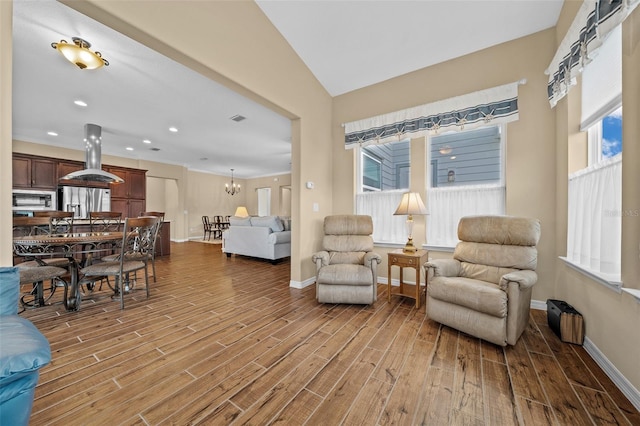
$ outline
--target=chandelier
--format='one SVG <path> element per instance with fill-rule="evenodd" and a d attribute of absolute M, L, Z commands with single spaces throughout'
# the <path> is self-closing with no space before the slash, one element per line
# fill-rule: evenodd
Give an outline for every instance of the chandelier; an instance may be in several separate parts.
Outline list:
<path fill-rule="evenodd" d="M 240 192 L 240 184 L 238 184 L 234 183 L 233 177 L 233 173 L 234 169 L 230 169 L 231 171 L 231 182 L 225 184 L 225 189 L 227 193 L 233 196 L 234 195 Z"/>
<path fill-rule="evenodd" d="M 72 38 L 73 43 L 68 43 L 65 39 L 58 42 L 51 43 L 52 47 L 57 50 L 69 61 L 77 66 L 81 69 L 94 69 L 109 65 L 108 61 L 102 57 L 100 52 L 90 50 L 91 44 L 82 38 L 76 37 Z"/>

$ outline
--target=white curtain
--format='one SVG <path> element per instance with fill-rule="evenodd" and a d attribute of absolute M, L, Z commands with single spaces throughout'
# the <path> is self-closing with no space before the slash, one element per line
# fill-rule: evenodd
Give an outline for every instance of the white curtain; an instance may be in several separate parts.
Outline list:
<path fill-rule="evenodd" d="M 620 272 L 621 246 L 621 235 L 622 199 L 621 195 L 622 177 L 622 153 L 610 159 L 584 169 L 569 176 L 568 193 L 568 221 L 567 244 L 567 259 L 572 262 L 592 271 L 613 275 L 619 279 Z"/>
<path fill-rule="evenodd" d="M 356 214 L 371 215 L 373 222 L 373 238 L 376 243 L 406 243 L 408 236 L 406 229 L 406 216 L 394 216 L 393 214 L 400 203 L 402 196 L 408 190 L 401 190 L 399 191 L 390 191 L 370 192 L 360 193 L 356 194 Z"/>
<path fill-rule="evenodd" d="M 432 188 L 428 190 L 428 200 L 427 207 L 430 213 L 427 217 L 427 244 L 431 246 L 448 247 L 453 247 L 458 243 L 457 228 L 460 218 L 466 216 L 483 214 L 492 215 L 503 215 L 505 211 L 505 186 L 498 184 L 488 184 L 486 185 L 478 185 L 454 187 L 444 187 Z"/>

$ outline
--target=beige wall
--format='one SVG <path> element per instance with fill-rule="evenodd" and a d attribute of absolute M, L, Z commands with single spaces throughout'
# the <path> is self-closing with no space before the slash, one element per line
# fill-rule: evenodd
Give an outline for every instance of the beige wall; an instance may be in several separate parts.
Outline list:
<path fill-rule="evenodd" d="M 12 181 L 12 165 L 11 161 L 12 145 L 12 6 L 12 2 L 0 1 L 0 223 L 4 224 L 0 228 L 0 266 L 12 266 L 12 229 L 10 225 L 12 216 L 11 203 Z"/>
<path fill-rule="evenodd" d="M 271 192 L 270 207 L 271 205 L 271 215 L 287 215 L 291 210 L 291 203 L 290 198 L 287 200 L 282 200 L 282 187 L 291 187 L 291 174 L 284 174 L 251 179 L 247 179 L 245 185 L 245 205 L 250 215 L 258 215 L 258 203 L 257 188 L 270 188 Z M 288 204 L 283 206 L 283 201 Z"/>

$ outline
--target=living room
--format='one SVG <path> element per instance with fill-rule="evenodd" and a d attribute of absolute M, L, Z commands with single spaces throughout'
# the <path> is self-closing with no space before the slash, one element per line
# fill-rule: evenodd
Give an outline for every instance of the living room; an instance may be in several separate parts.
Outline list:
<path fill-rule="evenodd" d="M 526 79 L 526 83 L 518 88 L 520 120 L 508 127 L 506 174 L 506 214 L 540 218 L 543 234 L 539 246 L 539 279 L 532 298 L 540 303 L 549 298 L 565 299 L 580 310 L 588 327 L 587 337 L 636 394 L 640 384 L 637 360 L 640 355 L 640 343 L 635 325 L 640 320 L 637 299 L 625 292 L 615 292 L 567 266 L 558 256 L 566 255 L 567 211 L 567 179 L 570 147 L 580 143 L 574 91 L 553 109 L 549 107 L 546 90 L 548 79 L 544 72 L 581 4 L 566 1 L 557 27 L 333 98 L 327 93 L 254 4 L 242 2 L 198 3 L 188 8 L 159 3 L 151 17 L 144 4 L 86 2 L 72 6 L 135 39 L 144 40 L 149 46 L 194 68 L 205 68 L 209 77 L 228 80 L 231 86 L 248 92 L 255 99 L 275 105 L 292 119 L 292 190 L 293 246 L 290 276 L 292 285 L 302 287 L 313 282 L 315 271 L 310 257 L 318 248 L 322 233 L 322 220 L 326 215 L 354 212 L 354 153 L 344 149 L 344 123 Z M 638 26 L 640 13 L 636 10 L 623 24 L 624 73 L 623 78 L 625 115 L 638 116 L 637 81 L 640 54 L 633 28 Z M 640 227 L 637 218 L 625 217 L 622 223 L 622 280 L 626 288 L 639 289 L 640 265 L 638 258 Z M 637 144 L 625 144 L 623 203 L 630 211 L 640 205 L 640 194 L 634 183 L 640 181 L 640 170 L 633 164 L 639 156 Z M 10 195 L 11 115 L 2 113 L 2 182 L 0 189 L 3 199 L 8 200 Z M 412 140 L 411 190 L 425 192 L 425 144 Z M 2 204 L 3 263 L 10 263 L 9 220 L 11 213 L 8 202 Z M 146 162 L 135 164 L 154 171 L 154 176 L 173 179 L 183 176 L 184 170 Z M 3 78 L 0 88 L 4 111 L 10 111 L 11 85 Z M 626 122 L 624 132 L 626 142 L 637 140 L 640 130 L 637 124 Z M 417 245 L 424 244 L 425 222 L 418 217 L 414 233 Z M 10 49 L 2 48 L 2 64 L 11 64 Z M 1 17 L 4 29 L 11 19 L 3 4 Z M 179 200 L 178 211 L 188 210 L 189 199 Z M 175 239 L 186 239 L 189 235 L 184 226 Z M 432 257 L 447 257 L 449 253 L 433 251 Z M 307 189 L 304 182 L 314 182 L 314 189 Z M 206 47 L 193 42 L 205 38 Z"/>

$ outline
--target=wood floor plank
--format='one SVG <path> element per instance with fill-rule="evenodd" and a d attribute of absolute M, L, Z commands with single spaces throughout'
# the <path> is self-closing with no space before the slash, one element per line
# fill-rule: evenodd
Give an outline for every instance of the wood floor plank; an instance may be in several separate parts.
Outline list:
<path fill-rule="evenodd" d="M 557 361 L 552 357 L 534 353 L 531 354 L 533 362 L 539 374 L 547 378 L 543 384 L 544 390 L 548 396 L 550 404 L 553 408 L 556 417 L 561 424 L 582 425 L 590 425 L 592 422 Z"/>
<path fill-rule="evenodd" d="M 482 379 L 484 390 L 484 398 L 483 398 L 485 418 L 485 423 L 491 425 L 518 425 L 518 420 L 517 411 L 515 403 L 515 396 L 512 392 L 512 388 L 507 366 L 504 364 L 486 360 L 482 360 Z"/>
<path fill-rule="evenodd" d="M 41 370 L 30 421 L 31 426 L 56 425 L 121 424 L 125 425 L 190 424 L 376 425 L 400 423 L 420 425 L 473 424 L 514 424 L 514 409 L 520 425 L 609 424 L 640 424 L 640 414 L 581 346 L 563 344 L 548 328 L 545 312 L 532 310 L 528 327 L 516 346 L 503 348 L 474 338 L 425 318 L 425 305 L 416 311 L 412 300 L 395 296 L 389 304 L 384 283 L 378 286 L 380 296 L 373 305 L 318 304 L 313 285 L 300 290 L 289 287 L 289 260 L 273 264 L 241 256 L 226 257 L 218 245 L 189 242 L 172 244 L 171 255 L 156 259 L 158 283 L 152 283 L 148 300 L 141 291 L 126 295 L 124 311 L 106 288 L 85 297 L 78 312 L 65 312 L 61 292 L 55 292 L 50 305 L 20 313 L 35 324 L 51 342 L 53 362 Z M 582 368 L 592 376 L 587 380 L 577 377 Z M 478 404 L 482 404 L 484 415 L 479 414 Z"/>

